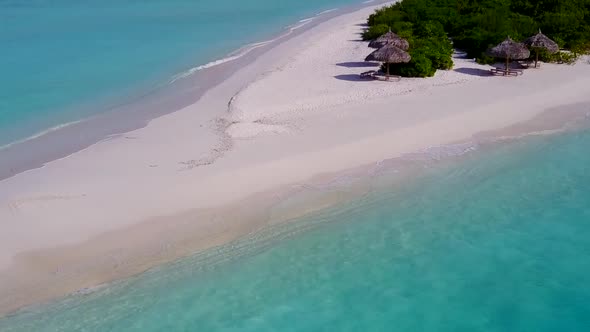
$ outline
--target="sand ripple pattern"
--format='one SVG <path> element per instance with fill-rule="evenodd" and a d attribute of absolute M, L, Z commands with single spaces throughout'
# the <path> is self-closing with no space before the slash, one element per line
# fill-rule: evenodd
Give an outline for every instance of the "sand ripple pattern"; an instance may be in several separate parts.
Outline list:
<path fill-rule="evenodd" d="M 10 212 L 15 213 L 19 212 L 23 208 L 33 207 L 40 208 L 49 203 L 60 201 L 68 201 L 83 198 L 87 196 L 84 194 L 78 194 L 74 195 L 70 194 L 43 194 L 41 195 L 25 197 L 13 200 L 6 203 L 5 206 Z"/>

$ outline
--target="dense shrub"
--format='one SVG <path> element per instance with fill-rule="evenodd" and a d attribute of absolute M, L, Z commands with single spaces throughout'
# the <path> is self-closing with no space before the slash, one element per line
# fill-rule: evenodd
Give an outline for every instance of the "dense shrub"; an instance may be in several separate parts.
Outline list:
<path fill-rule="evenodd" d="M 477 63 L 482 64 L 486 64 L 490 65 L 496 63 L 497 61 L 497 59 L 493 57 L 489 56 L 484 53 L 482 53 L 482 54 L 480 57 L 476 58 Z"/>
<path fill-rule="evenodd" d="M 545 62 L 556 63 L 573 64 L 578 59 L 579 55 L 573 52 L 569 52 L 561 51 L 554 54 L 551 54 L 543 50 L 539 50 L 539 60 Z M 533 50 L 533 57 L 536 56 Z"/>
<path fill-rule="evenodd" d="M 452 53 L 450 38 L 454 47 L 464 50 L 469 57 L 476 58 L 482 63 L 488 63 L 495 60 L 484 55 L 486 50 L 509 36 L 516 40 L 521 40 L 536 33 L 540 29 L 562 47 L 570 49 L 574 55 L 560 53 L 543 57 L 543 61 L 572 61 L 576 54 L 585 53 L 590 47 L 590 0 L 408 0 L 403 0 L 395 4 L 378 10 L 368 18 L 369 29 L 363 37 L 371 40 L 380 34 L 376 32 L 385 32 L 390 28 L 401 36 L 408 39 L 411 45 L 410 54 L 417 59 L 408 64 L 391 67 L 404 76 L 429 76 L 436 69 L 449 69 L 452 65 L 451 57 Z"/>
<path fill-rule="evenodd" d="M 376 25 L 370 26 L 363 34 L 363 39 L 366 40 L 372 40 L 388 32 L 390 28 L 387 24 L 378 24 Z"/>
<path fill-rule="evenodd" d="M 390 72 L 401 76 L 410 77 L 429 77 L 434 75 L 436 71 L 431 60 L 424 53 L 420 51 L 412 51 L 410 53 L 412 57 L 411 61 L 406 64 L 390 64 Z"/>
<path fill-rule="evenodd" d="M 452 44 L 448 38 L 443 26 L 439 21 L 431 20 L 418 21 L 413 22 L 407 21 L 394 21 L 387 24 L 381 23 L 391 19 L 397 20 L 418 15 L 413 12 L 409 14 L 399 10 L 391 11 L 386 8 L 379 10 L 369 18 L 369 28 L 362 37 L 367 40 L 375 38 L 390 29 L 396 32 L 399 36 L 408 40 L 410 44 L 410 48 L 409 52 L 412 58 L 410 62 L 406 64 L 390 64 L 390 72 L 398 75 L 410 77 L 426 77 L 433 76 L 437 69 L 451 69 L 453 65 L 452 59 L 453 49 Z"/>
<path fill-rule="evenodd" d="M 431 61 L 434 69 L 440 69 L 447 70 L 452 68 L 453 66 L 452 56 L 453 52 L 452 44 L 446 38 L 442 39 L 434 37 L 429 38 L 419 38 L 413 41 L 413 48 L 410 52 L 411 55 L 416 54 L 423 55 Z"/>

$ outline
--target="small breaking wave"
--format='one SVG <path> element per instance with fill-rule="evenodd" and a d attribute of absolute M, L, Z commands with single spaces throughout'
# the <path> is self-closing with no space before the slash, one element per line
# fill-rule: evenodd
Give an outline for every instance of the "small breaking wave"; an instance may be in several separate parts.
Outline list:
<path fill-rule="evenodd" d="M 66 123 L 55 126 L 42 131 L 25 138 L 0 146 L 0 151 L 4 150 L 13 146 L 19 144 L 32 140 L 39 138 L 53 132 L 85 121 L 86 120 L 77 120 L 70 122 Z"/>
<path fill-rule="evenodd" d="M 226 57 L 209 62 L 205 64 L 194 67 L 186 71 L 172 77 L 168 84 L 171 84 L 177 81 L 192 75 L 199 71 L 217 66 L 239 59 L 254 50 L 286 37 L 298 29 L 313 21 L 317 17 L 339 10 L 339 8 L 332 8 L 318 13 L 313 17 L 306 18 L 299 20 L 297 24 L 286 27 L 287 32 L 273 39 L 247 45 L 231 53 Z M 372 0 L 368 2 L 375 1 Z"/>
<path fill-rule="evenodd" d="M 168 84 L 170 84 L 174 83 L 179 80 L 187 77 L 201 70 L 213 67 L 235 60 L 239 58 L 244 55 L 237 55 L 235 56 L 231 56 L 213 61 L 206 64 L 195 67 L 188 70 L 187 71 L 175 76 L 170 80 Z"/>
<path fill-rule="evenodd" d="M 437 146 L 433 146 L 423 149 L 413 153 L 408 153 L 403 155 L 402 158 L 406 160 L 419 161 L 437 161 L 452 157 L 458 157 L 474 151 L 479 148 L 479 144 L 476 142 L 471 141 L 471 142 L 443 145 Z"/>
<path fill-rule="evenodd" d="M 339 9 L 337 8 L 332 8 L 334 9 L 329 9 L 321 12 L 315 15 L 317 16 L 315 17 L 319 16 L 332 12 L 336 11 Z"/>
<path fill-rule="evenodd" d="M 304 26 L 314 20 L 314 18 L 301 19 L 297 24 L 287 27 L 287 32 L 273 39 L 246 45 L 231 53 L 227 57 L 215 60 L 192 68 L 184 72 L 174 76 L 167 84 L 172 84 L 179 80 L 190 76 L 202 70 L 221 65 L 228 62 L 234 61 L 246 55 L 254 50 L 267 45 L 288 36 L 298 29 Z"/>

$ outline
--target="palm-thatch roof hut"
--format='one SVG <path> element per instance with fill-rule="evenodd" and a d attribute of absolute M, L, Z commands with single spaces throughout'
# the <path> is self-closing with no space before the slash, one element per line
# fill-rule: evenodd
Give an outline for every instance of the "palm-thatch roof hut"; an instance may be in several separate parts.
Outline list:
<path fill-rule="evenodd" d="M 509 36 L 508 38 L 493 48 L 489 49 L 487 53 L 491 56 L 499 58 L 506 58 L 506 66 L 505 70 L 509 70 L 509 63 L 511 59 L 517 60 L 526 59 L 530 57 L 530 52 L 524 43 L 517 42 L 513 41 Z"/>
<path fill-rule="evenodd" d="M 406 63 L 411 60 L 411 56 L 405 51 L 392 44 L 388 44 L 384 46 L 373 52 L 366 57 L 365 61 L 378 61 L 383 62 L 386 66 L 386 77 L 389 78 L 389 64 L 394 63 Z"/>
<path fill-rule="evenodd" d="M 540 28 L 538 34 L 535 35 L 525 40 L 523 44 L 527 45 L 530 49 L 534 50 L 536 55 L 535 60 L 535 69 L 537 66 L 539 54 L 539 50 L 544 49 L 548 52 L 552 54 L 558 52 L 559 48 L 558 44 L 546 36 L 547 35 L 542 34 Z"/>
<path fill-rule="evenodd" d="M 370 42 L 368 46 L 372 48 L 380 48 L 388 44 L 392 44 L 397 47 L 401 49 L 406 51 L 409 49 L 409 45 L 408 41 L 402 38 L 390 30 L 387 33 Z"/>

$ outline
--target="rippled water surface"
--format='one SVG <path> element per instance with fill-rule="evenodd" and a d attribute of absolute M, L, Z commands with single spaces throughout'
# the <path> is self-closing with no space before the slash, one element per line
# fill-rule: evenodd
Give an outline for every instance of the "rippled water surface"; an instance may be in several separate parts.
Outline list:
<path fill-rule="evenodd" d="M 549 137 L 534 137 L 472 153 L 456 163 L 439 165 L 428 170 L 416 180 L 388 189 L 381 188 L 353 202 L 268 231 L 254 240 L 250 239 L 157 269 L 143 275 L 85 296 L 77 296 L 0 321 L 0 331 L 426 331 L 586 331 L 590 329 L 590 154 L 586 153 L 590 142 L 590 132 L 584 131 Z"/>

